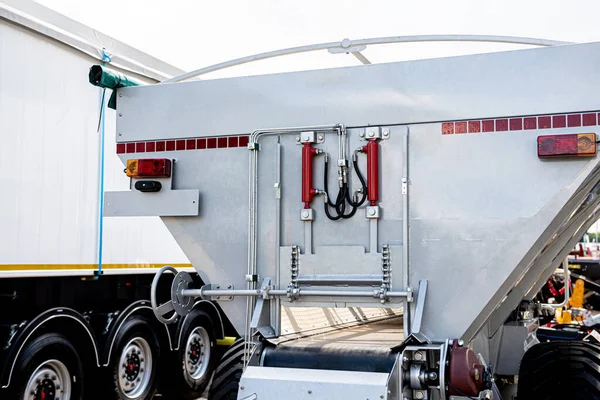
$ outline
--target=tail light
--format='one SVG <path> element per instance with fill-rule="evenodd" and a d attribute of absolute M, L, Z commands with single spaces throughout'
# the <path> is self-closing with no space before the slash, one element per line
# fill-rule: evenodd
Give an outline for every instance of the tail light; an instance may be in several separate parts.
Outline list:
<path fill-rule="evenodd" d="M 134 159 L 132 160 L 127 160 L 126 168 L 125 171 L 128 177 L 138 178 L 149 177 L 153 177 L 157 178 L 162 177 L 171 177 L 171 159 Z"/>
<path fill-rule="evenodd" d="M 541 158 L 566 157 L 586 157 L 595 156 L 597 151 L 596 146 L 596 135 L 593 133 L 588 133 L 584 134 L 574 134 L 554 135 L 538 136 L 538 156 Z"/>

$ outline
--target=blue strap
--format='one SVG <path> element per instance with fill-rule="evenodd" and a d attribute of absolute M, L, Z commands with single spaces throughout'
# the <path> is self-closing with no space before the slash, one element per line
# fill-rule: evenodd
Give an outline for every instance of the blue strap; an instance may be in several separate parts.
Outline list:
<path fill-rule="evenodd" d="M 103 88 L 101 96 L 100 125 L 100 171 L 99 194 L 99 214 L 98 243 L 98 268 L 95 272 L 95 279 L 102 275 L 103 259 L 103 220 L 104 198 L 105 164 L 105 114 L 106 110 L 105 95 L 105 89 Z M 102 52 L 102 65 L 105 66 L 107 62 L 113 61 L 103 47 Z"/>

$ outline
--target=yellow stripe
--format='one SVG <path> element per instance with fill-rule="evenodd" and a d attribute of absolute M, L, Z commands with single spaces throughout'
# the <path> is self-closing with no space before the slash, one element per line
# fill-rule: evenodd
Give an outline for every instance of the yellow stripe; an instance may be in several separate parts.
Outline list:
<path fill-rule="evenodd" d="M 95 270 L 98 268 L 98 264 L 0 264 L 0 271 L 11 271 L 34 270 Z M 150 269 L 159 269 L 166 265 L 170 265 L 177 269 L 192 268 L 192 264 L 171 264 L 167 263 L 161 264 L 150 264 L 139 263 L 135 264 L 103 264 L 102 269 L 133 269 L 137 268 Z"/>

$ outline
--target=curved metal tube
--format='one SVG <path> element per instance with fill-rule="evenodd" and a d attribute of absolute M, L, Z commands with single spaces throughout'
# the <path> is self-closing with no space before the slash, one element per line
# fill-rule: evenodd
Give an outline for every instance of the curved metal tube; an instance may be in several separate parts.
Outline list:
<path fill-rule="evenodd" d="M 411 35 L 407 36 L 397 36 L 373 38 L 356 40 L 345 39 L 340 42 L 332 42 L 301 46 L 266 52 L 239 58 L 198 69 L 180 75 L 163 81 L 158 84 L 167 83 L 179 82 L 212 72 L 248 63 L 266 59 L 301 53 L 323 50 L 328 50 L 333 53 L 346 52 L 352 53 L 363 50 L 367 45 L 375 45 L 399 43 L 426 42 L 481 42 L 514 44 L 538 46 L 555 46 L 560 45 L 573 44 L 572 42 L 556 41 L 537 38 L 485 35 Z"/>

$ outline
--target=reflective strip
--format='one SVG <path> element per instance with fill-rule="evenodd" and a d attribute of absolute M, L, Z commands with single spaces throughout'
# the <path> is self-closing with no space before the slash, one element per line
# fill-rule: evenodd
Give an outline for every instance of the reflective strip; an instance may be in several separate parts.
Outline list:
<path fill-rule="evenodd" d="M 94 270 L 98 268 L 98 264 L 0 264 L 0 272 L 5 271 L 25 271 L 38 270 L 42 271 L 51 270 Z M 171 264 L 167 263 L 163 264 L 138 264 L 103 264 L 102 269 L 159 269 L 166 265 L 170 265 L 177 269 L 193 268 L 192 264 Z"/>
<path fill-rule="evenodd" d="M 504 118 L 478 120 L 443 122 L 441 125 L 441 131 L 442 135 L 457 134 L 498 132 L 543 129 L 581 127 L 590 126 L 597 126 L 600 119 L 600 112 L 587 112 L 585 113 L 574 113 L 558 115 L 528 116 L 524 117 Z"/>
<path fill-rule="evenodd" d="M 230 136 L 194 138 L 171 140 L 163 140 L 143 142 L 118 143 L 116 146 L 116 154 L 139 153 L 147 153 L 169 151 L 196 150 L 223 148 L 232 148 L 245 147 L 248 145 L 249 135 L 242 135 L 240 136 Z"/>

